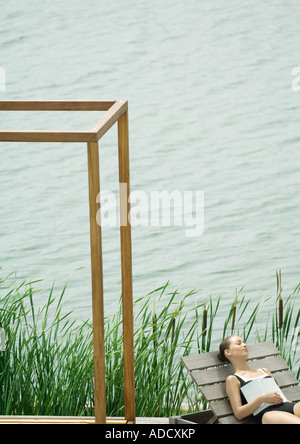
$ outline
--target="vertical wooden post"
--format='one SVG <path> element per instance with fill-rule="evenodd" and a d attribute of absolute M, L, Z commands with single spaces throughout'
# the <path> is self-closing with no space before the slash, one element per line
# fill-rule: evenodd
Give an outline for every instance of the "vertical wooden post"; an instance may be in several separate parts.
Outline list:
<path fill-rule="evenodd" d="M 98 142 L 88 143 L 88 163 L 89 185 L 90 223 L 91 259 L 92 289 L 93 313 L 93 332 L 94 354 L 94 373 L 95 395 L 95 416 L 96 424 L 106 424 L 106 401 L 105 378 L 105 351 L 104 328 L 103 285 L 102 243 L 101 234 L 101 226 L 97 222 L 97 214 L 100 208 L 100 204 L 96 201 L 100 191 L 99 153 Z"/>
<path fill-rule="evenodd" d="M 121 229 L 121 257 L 122 279 L 122 295 L 123 317 L 123 336 L 124 358 L 124 387 L 125 409 L 125 419 L 130 422 L 135 422 L 136 418 L 135 405 L 135 389 L 134 366 L 134 339 L 133 316 L 133 301 L 132 278 L 132 267 L 131 226 L 129 218 L 130 210 L 130 201 L 129 203 L 130 190 L 129 144 L 128 111 L 118 121 L 119 162 L 120 201 Z"/>

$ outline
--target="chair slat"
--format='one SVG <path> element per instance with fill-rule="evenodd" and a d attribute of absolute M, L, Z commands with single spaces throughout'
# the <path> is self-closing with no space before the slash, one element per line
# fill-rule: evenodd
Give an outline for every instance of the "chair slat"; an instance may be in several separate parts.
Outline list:
<path fill-rule="evenodd" d="M 296 403 L 300 401 L 300 388 L 299 386 L 297 387 L 289 387 L 282 390 L 284 394 L 288 400 L 293 402 Z"/>
<path fill-rule="evenodd" d="M 213 402 L 210 405 L 210 407 L 214 414 L 215 415 L 219 418 L 225 416 L 227 416 L 233 414 L 233 413 L 230 402 L 227 398 L 226 400 L 224 400 Z"/>
<path fill-rule="evenodd" d="M 224 383 L 219 383 L 221 384 L 217 384 L 209 385 L 201 387 L 201 391 L 203 395 L 208 402 L 219 400 L 226 398 L 227 398 L 226 388 L 226 384 Z"/>
<path fill-rule="evenodd" d="M 221 367 L 204 370 L 199 371 L 195 371 L 191 373 L 192 378 L 200 389 L 201 391 L 201 386 L 204 386 L 212 384 L 216 384 L 221 382 L 225 382 L 228 376 L 234 373 L 234 369 L 230 366 L 225 366 L 227 367 Z"/>
<path fill-rule="evenodd" d="M 218 420 L 219 424 L 226 425 L 236 425 L 251 424 L 251 419 L 245 420 L 240 421 L 236 419 L 234 415 L 230 415 L 228 416 L 219 418 Z M 254 419 L 253 421 L 252 419 L 252 423 L 256 424 Z"/>
<path fill-rule="evenodd" d="M 181 359 L 187 370 L 190 371 L 199 370 L 212 367 L 224 365 L 217 357 L 218 353 L 216 352 L 209 352 L 211 353 L 206 353 L 195 355 L 190 356 L 186 356 Z"/>
<path fill-rule="evenodd" d="M 298 385 L 299 384 L 297 379 L 294 374 L 290 371 L 275 373 L 273 373 L 273 376 L 277 383 L 281 388 Z"/>

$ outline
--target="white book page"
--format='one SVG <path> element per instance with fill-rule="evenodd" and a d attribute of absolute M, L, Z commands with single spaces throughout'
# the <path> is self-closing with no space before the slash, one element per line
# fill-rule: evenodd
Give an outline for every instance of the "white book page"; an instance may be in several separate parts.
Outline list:
<path fill-rule="evenodd" d="M 288 402 L 288 401 L 274 379 L 270 377 L 271 378 L 262 378 L 256 379 L 248 383 L 248 384 L 241 388 L 241 390 L 249 404 L 252 401 L 262 394 L 272 392 L 272 393 L 276 392 L 280 395 L 284 402 Z M 264 403 L 253 413 L 254 416 L 258 415 L 262 411 L 268 407 L 272 406 L 272 404 Z"/>

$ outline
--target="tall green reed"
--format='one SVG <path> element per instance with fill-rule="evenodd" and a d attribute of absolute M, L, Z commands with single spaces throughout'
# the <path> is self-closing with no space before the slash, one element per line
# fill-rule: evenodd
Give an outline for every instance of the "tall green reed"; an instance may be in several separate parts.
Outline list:
<path fill-rule="evenodd" d="M 287 296 L 284 301 L 281 273 L 281 269 L 276 273 L 277 283 L 277 310 L 275 310 L 272 316 L 272 340 L 279 350 L 290 367 L 294 369 L 298 378 L 300 377 L 300 370 L 299 366 L 300 358 L 300 352 L 298 344 L 300 337 L 300 308 L 295 307 L 299 299 L 300 287 L 299 283 L 293 292 L 293 293 Z"/>

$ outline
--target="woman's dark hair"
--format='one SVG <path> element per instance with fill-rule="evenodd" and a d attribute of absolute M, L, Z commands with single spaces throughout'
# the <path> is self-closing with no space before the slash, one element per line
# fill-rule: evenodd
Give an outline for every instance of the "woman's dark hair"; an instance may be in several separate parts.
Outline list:
<path fill-rule="evenodd" d="M 226 363 L 230 363 L 230 361 L 226 358 L 225 354 L 225 350 L 231 349 L 230 348 L 231 340 L 233 336 L 231 336 L 227 338 L 220 344 L 219 350 L 218 357 L 219 360 Z"/>

